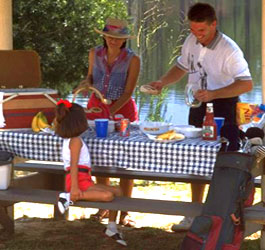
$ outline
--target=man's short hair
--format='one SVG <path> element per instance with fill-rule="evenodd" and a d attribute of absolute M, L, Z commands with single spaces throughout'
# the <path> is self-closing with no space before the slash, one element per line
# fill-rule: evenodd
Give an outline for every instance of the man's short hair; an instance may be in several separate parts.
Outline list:
<path fill-rule="evenodd" d="M 190 7 L 188 13 L 188 17 L 189 21 L 198 22 L 204 22 L 211 23 L 216 20 L 217 20 L 216 15 L 215 9 L 209 4 L 207 3 L 196 3 Z"/>

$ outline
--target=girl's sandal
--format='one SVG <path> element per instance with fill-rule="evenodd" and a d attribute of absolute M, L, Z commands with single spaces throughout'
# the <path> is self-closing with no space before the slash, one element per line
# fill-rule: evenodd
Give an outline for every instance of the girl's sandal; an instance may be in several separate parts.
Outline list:
<path fill-rule="evenodd" d="M 127 227 L 135 227 L 136 223 L 130 216 L 131 215 L 126 214 L 125 215 L 121 215 L 120 219 L 119 224 L 120 225 Z"/>
<path fill-rule="evenodd" d="M 93 214 L 89 217 L 92 219 L 99 221 L 101 221 L 105 218 L 109 218 L 109 210 L 100 210 L 95 214 Z"/>

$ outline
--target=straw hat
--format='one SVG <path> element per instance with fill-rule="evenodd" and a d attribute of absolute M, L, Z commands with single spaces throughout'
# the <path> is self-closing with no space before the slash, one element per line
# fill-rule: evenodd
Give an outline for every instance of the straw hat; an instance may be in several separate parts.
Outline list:
<path fill-rule="evenodd" d="M 126 38 L 124 39 L 131 38 L 135 38 L 135 36 L 131 36 L 129 33 L 128 25 L 126 21 L 124 20 L 117 19 L 113 18 L 108 18 L 106 21 L 106 23 L 102 31 L 97 29 L 98 28 L 94 28 L 97 33 L 107 36 L 117 38 Z"/>

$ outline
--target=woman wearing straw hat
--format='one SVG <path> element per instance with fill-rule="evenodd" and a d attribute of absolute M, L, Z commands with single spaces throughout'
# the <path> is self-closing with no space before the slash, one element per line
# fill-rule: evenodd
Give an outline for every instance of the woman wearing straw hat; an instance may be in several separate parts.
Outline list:
<path fill-rule="evenodd" d="M 89 67 L 86 79 L 82 81 L 78 88 L 92 86 L 101 92 L 105 99 L 111 100 L 111 104 L 109 106 L 110 113 L 113 117 L 116 114 L 121 114 L 132 122 L 138 120 L 138 116 L 137 107 L 132 97 L 132 95 L 136 86 L 140 69 L 140 59 L 134 52 L 126 47 L 126 40 L 134 37 L 129 34 L 129 30 L 126 21 L 114 18 L 107 18 L 105 26 L 102 31 L 95 28 L 95 31 L 103 36 L 104 43 L 103 46 L 98 46 L 90 50 L 89 55 Z M 133 180 L 120 179 L 120 185 L 124 195 L 125 196 L 130 197 L 133 189 Z M 127 212 L 121 212 L 120 223 L 125 226 L 134 226 L 135 222 L 131 220 Z M 88 108 L 97 106 L 100 101 L 95 94 L 92 94 L 88 103 Z M 108 211 L 104 210 L 100 210 L 93 217 L 100 220 L 107 216 Z M 109 179 L 100 177 L 102 178 L 97 178 L 97 182 L 103 184 L 109 184 Z"/>

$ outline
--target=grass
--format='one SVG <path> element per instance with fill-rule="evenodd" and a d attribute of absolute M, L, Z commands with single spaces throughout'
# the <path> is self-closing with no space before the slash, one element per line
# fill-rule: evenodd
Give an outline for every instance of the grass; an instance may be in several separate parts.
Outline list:
<path fill-rule="evenodd" d="M 19 231 L 12 240 L 6 242 L 4 249 L 11 250 L 27 250 L 32 249 L 36 250 L 59 249 L 80 249 L 107 250 L 124 248 L 118 245 L 111 240 L 103 236 L 102 232 L 104 228 L 104 225 L 90 220 L 80 220 L 64 222 L 57 222 L 52 220 L 42 219 L 32 219 L 29 221 L 20 222 L 20 226 L 24 226 L 24 231 Z M 143 228 L 139 228 L 123 230 L 128 245 L 127 249 L 135 249 L 139 250 L 143 249 L 147 250 L 156 249 L 163 249 L 164 245 L 168 249 L 177 249 L 178 245 L 183 236 L 168 232 L 164 230 L 156 228 L 145 227 Z M 27 232 L 28 228 L 31 232 L 35 228 L 37 232 L 30 236 Z M 38 225 L 42 225 L 40 230 Z"/>
<path fill-rule="evenodd" d="M 125 248 L 118 245 L 112 240 L 105 237 L 102 232 L 106 225 L 88 219 L 90 215 L 96 211 L 95 209 L 70 208 L 70 221 L 57 221 L 53 219 L 47 219 L 53 217 L 53 207 L 48 205 L 35 204 L 29 203 L 19 203 L 15 205 L 16 226 L 16 234 L 11 238 L 4 234 L 0 234 L 0 249 L 13 250 L 54 250 L 82 249 L 101 250 L 113 250 Z M 162 249 L 173 250 L 178 250 L 185 233 L 173 233 L 170 229 L 173 223 L 177 223 L 183 217 L 152 214 L 136 213 L 130 213 L 132 217 L 136 220 L 136 228 L 121 228 L 128 245 L 127 250 L 158 250 Z M 133 192 L 134 197 L 142 197 L 190 201 L 189 185 L 181 183 L 149 182 L 135 181 L 135 186 Z M 259 236 L 256 234 L 249 239 L 245 240 L 242 246 L 241 250 L 259 250 Z M 260 192 L 256 194 L 256 202 L 260 196 Z M 40 218 L 31 218 L 33 217 L 42 217 Z"/>

